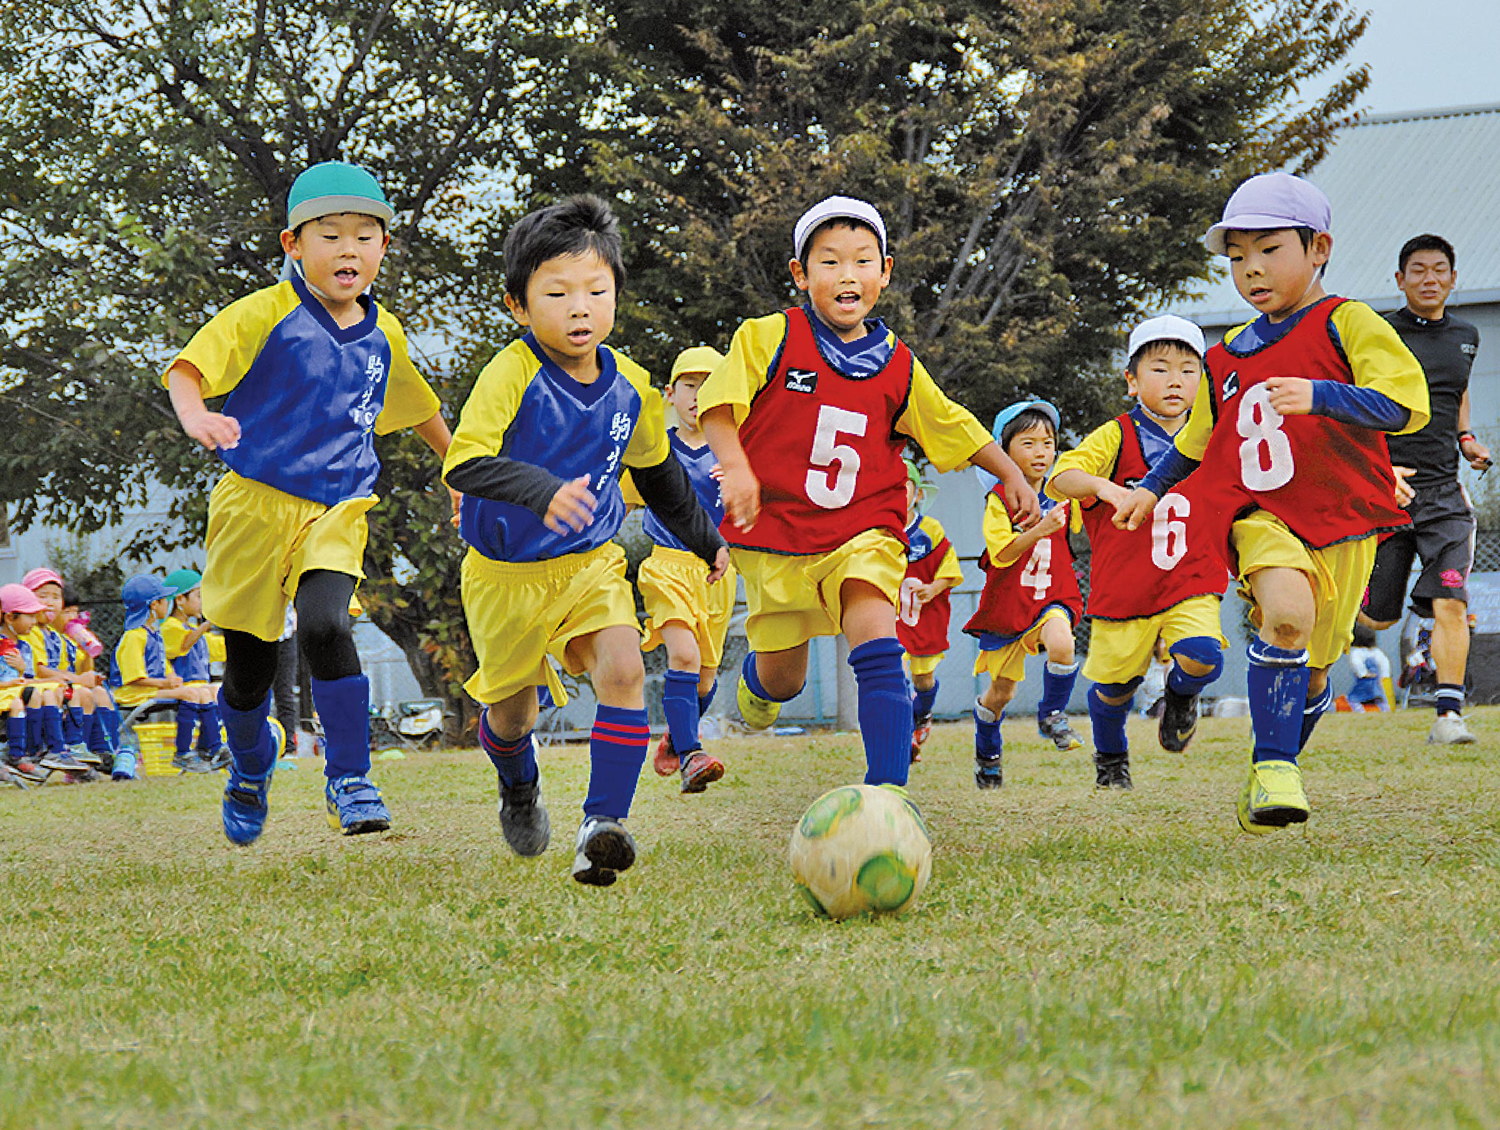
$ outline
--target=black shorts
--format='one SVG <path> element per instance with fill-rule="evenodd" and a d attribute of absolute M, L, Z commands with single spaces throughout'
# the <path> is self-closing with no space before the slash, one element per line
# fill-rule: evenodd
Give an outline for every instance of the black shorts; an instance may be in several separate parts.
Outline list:
<path fill-rule="evenodd" d="M 1379 544 L 1363 607 L 1365 614 L 1376 621 L 1393 621 L 1400 618 L 1414 556 L 1422 562 L 1421 574 L 1411 593 L 1411 608 L 1421 616 L 1431 617 L 1433 599 L 1454 599 L 1468 604 L 1466 583 L 1474 561 L 1475 520 L 1465 498 L 1462 510 L 1449 498 L 1444 498 L 1436 508 L 1438 514 L 1424 513 L 1419 500 L 1412 508 L 1413 526 L 1390 535 Z"/>

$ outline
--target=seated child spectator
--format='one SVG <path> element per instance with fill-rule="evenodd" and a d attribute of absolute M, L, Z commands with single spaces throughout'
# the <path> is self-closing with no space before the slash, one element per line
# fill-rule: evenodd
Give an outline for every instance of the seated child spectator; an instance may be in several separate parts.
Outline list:
<path fill-rule="evenodd" d="M 52 771 L 60 770 L 73 774 L 87 774 L 89 767 L 67 751 L 63 738 L 61 685 L 36 678 L 35 652 L 29 638 L 45 607 L 31 590 L 20 584 L 0 585 L 0 637 L 20 664 L 8 661 L 0 670 L 0 708 L 6 709 L 6 759 L 11 768 L 23 775 L 43 779 Z M 35 749 L 43 752 L 33 763 L 29 755 Z"/>
<path fill-rule="evenodd" d="M 212 625 L 202 614 L 201 573 L 185 568 L 169 574 L 164 583 L 176 592 L 170 614 L 161 622 L 160 631 L 168 660 L 186 688 L 210 688 L 210 645 L 207 637 Z M 174 764 L 189 771 L 203 771 L 205 762 L 209 769 L 222 768 L 229 763 L 229 755 L 223 745 L 216 694 L 201 702 L 180 701 L 177 706 L 178 734 Z M 195 726 L 197 730 L 197 746 L 190 752 Z"/>
<path fill-rule="evenodd" d="M 62 718 L 65 743 L 70 753 L 88 765 L 111 768 L 118 742 L 118 714 L 100 675 L 94 670 L 91 652 L 64 632 L 77 615 L 76 596 L 70 617 L 66 590 L 61 575 L 46 567 L 27 572 L 21 583 L 34 592 L 46 608 L 30 638 L 36 660 L 38 678 L 62 683 L 65 706 Z"/>
<path fill-rule="evenodd" d="M 990 675 L 990 685 L 975 703 L 976 785 L 983 790 L 1003 786 L 1001 718 L 1023 676 L 1026 656 L 1047 652 L 1042 695 L 1037 714 L 1039 732 L 1063 751 L 1083 745 L 1064 714 L 1078 673 L 1072 629 L 1082 614 L 1083 603 L 1067 535 L 1082 528 L 1075 503 L 1043 500 L 1043 518 L 1029 529 L 1017 533 L 1008 514 L 999 483 L 987 494 L 983 528 L 986 549 L 980 563 L 986 577 L 978 608 L 963 630 L 981 642 L 973 673 Z M 1005 453 L 1020 467 L 1029 486 L 1039 494 L 1055 459 L 1060 418 L 1056 408 L 1045 400 L 1027 400 L 1011 405 L 996 416 L 993 433 Z"/>
<path fill-rule="evenodd" d="M 1349 664 L 1356 680 L 1346 696 L 1348 703 L 1357 709 L 1378 712 L 1389 712 L 1390 705 L 1386 690 L 1391 673 L 1389 658 L 1377 647 L 1375 631 L 1358 621 L 1353 628 L 1352 645 L 1348 654 Z"/>

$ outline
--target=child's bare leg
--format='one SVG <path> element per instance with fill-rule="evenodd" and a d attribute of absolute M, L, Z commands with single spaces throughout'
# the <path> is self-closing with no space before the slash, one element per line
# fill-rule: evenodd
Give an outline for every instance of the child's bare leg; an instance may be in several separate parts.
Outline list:
<path fill-rule="evenodd" d="M 808 644 L 804 642 L 792 648 L 780 651 L 763 651 L 753 652 L 753 666 L 747 656 L 747 665 L 752 666 L 760 685 L 767 693 L 763 696 L 777 702 L 787 701 L 795 697 L 801 690 L 805 682 L 808 660 Z M 751 690 L 759 694 L 755 687 L 751 685 Z"/>

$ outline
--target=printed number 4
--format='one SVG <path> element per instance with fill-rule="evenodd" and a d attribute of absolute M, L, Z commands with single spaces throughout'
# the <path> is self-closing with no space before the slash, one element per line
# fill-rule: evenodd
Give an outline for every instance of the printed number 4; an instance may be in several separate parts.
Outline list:
<path fill-rule="evenodd" d="M 1294 458 L 1289 439 L 1282 429 L 1283 417 L 1268 401 L 1269 394 L 1264 384 L 1256 384 L 1242 394 L 1236 421 L 1238 433 L 1244 440 L 1239 449 L 1242 481 L 1245 487 L 1253 491 L 1272 491 L 1286 485 L 1294 476 Z"/>
<path fill-rule="evenodd" d="M 1036 543 L 1020 577 L 1020 584 L 1033 590 L 1033 599 L 1038 602 L 1044 599 L 1049 589 L 1051 580 L 1050 571 L 1052 552 L 1052 542 L 1050 536 Z"/>
<path fill-rule="evenodd" d="M 806 495 L 817 506 L 831 510 L 847 506 L 854 496 L 860 463 L 860 453 L 851 446 L 837 442 L 840 432 L 855 436 L 865 436 L 869 416 L 824 404 L 820 409 L 805 482 Z"/>

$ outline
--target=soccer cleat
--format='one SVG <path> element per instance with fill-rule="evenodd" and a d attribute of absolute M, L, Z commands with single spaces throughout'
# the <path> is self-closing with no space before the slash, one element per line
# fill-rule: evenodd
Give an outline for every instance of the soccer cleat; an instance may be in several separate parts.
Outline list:
<path fill-rule="evenodd" d="M 1003 774 L 1001 758 L 976 758 L 974 775 L 976 786 L 981 789 L 997 789 L 1003 787 Z"/>
<path fill-rule="evenodd" d="M 1128 760 L 1122 760 L 1109 766 L 1109 779 L 1108 784 L 1111 789 L 1132 790 L 1133 786 Z"/>
<path fill-rule="evenodd" d="M 391 816 L 378 789 L 368 777 L 361 775 L 347 775 L 327 782 L 325 796 L 328 822 L 332 828 L 347 836 L 384 831 L 390 827 Z"/>
<path fill-rule="evenodd" d="M 1257 834 L 1263 829 L 1273 829 L 1307 821 L 1310 809 L 1301 783 L 1300 768 L 1293 762 L 1282 760 L 1254 762 L 1237 806 L 1237 813 L 1242 829 Z"/>
<path fill-rule="evenodd" d="M 1061 711 L 1057 711 L 1038 719 L 1038 726 L 1040 735 L 1052 741 L 1058 750 L 1066 751 L 1078 748 L 1084 744 L 1079 734 L 1069 724 L 1066 714 Z"/>
<path fill-rule="evenodd" d="M 24 780 L 34 782 L 44 782 L 49 776 L 51 771 L 40 767 L 39 765 L 27 758 L 22 757 L 14 759 L 7 758 L 6 764 L 14 775 Z"/>
<path fill-rule="evenodd" d="M 1252 818 L 1249 805 L 1256 778 L 1253 765 L 1236 798 L 1236 813 L 1239 826 L 1244 832 L 1254 835 L 1267 835 L 1277 830 L 1276 826 L 1258 824 Z"/>
<path fill-rule="evenodd" d="M 742 676 L 737 685 L 737 702 L 741 716 L 746 726 L 753 730 L 763 730 L 773 725 L 779 715 L 781 703 L 761 698 L 750 690 Z"/>
<path fill-rule="evenodd" d="M 1194 735 L 1199 717 L 1199 695 L 1185 696 L 1169 689 L 1164 692 L 1163 707 L 1158 724 L 1158 735 L 1161 748 L 1170 752 L 1181 752 L 1185 750 Z"/>
<path fill-rule="evenodd" d="M 50 753 L 43 755 L 39 761 L 41 768 L 51 770 L 58 770 L 73 773 L 80 773 L 85 771 L 89 768 L 65 749 L 59 753 Z"/>
<path fill-rule="evenodd" d="M 247 846 L 259 838 L 268 815 L 268 795 L 277 759 L 285 745 L 285 733 L 278 721 L 268 719 L 272 739 L 273 753 L 267 772 L 257 777 L 242 774 L 231 764 L 222 804 L 222 820 L 226 837 L 236 845 Z"/>
<path fill-rule="evenodd" d="M 514 853 L 523 857 L 534 857 L 543 853 L 550 842 L 550 820 L 548 812 L 542 802 L 538 778 L 509 788 L 502 782 L 499 786 L 499 820 L 503 836 Z"/>
<path fill-rule="evenodd" d="M 683 759 L 681 767 L 681 792 L 686 793 L 703 793 L 709 784 L 722 778 L 724 771 L 724 766 L 720 760 L 700 749 L 691 752 Z"/>
<path fill-rule="evenodd" d="M 636 850 L 632 837 L 620 822 L 604 816 L 586 816 L 581 824 L 577 835 L 572 873 L 574 879 L 587 885 L 608 886 L 614 883 L 619 873 L 629 868 L 635 862 Z"/>
<path fill-rule="evenodd" d="M 910 754 L 910 759 L 912 763 L 920 762 L 920 750 L 929 738 L 932 730 L 932 721 L 930 717 L 916 721 L 914 725 Z"/>
<path fill-rule="evenodd" d="M 1452 713 L 1438 715 L 1427 737 L 1427 744 L 1472 744 L 1478 739 L 1469 729 L 1463 715 Z"/>
<path fill-rule="evenodd" d="M 653 758 L 653 768 L 659 776 L 666 777 L 678 772 L 682 763 L 671 742 L 670 731 L 663 734 L 655 750 Z"/>
<path fill-rule="evenodd" d="M 1129 766 L 1128 753 L 1120 754 L 1103 754 L 1096 752 L 1094 756 L 1094 762 L 1096 769 L 1096 788 L 1102 790 L 1112 788 L 1129 790 L 1133 788 Z"/>
<path fill-rule="evenodd" d="M 185 753 L 175 753 L 172 760 L 173 767 L 184 773 L 208 773 L 214 771 L 215 766 L 199 753 L 192 751 Z"/>
<path fill-rule="evenodd" d="M 99 754 L 95 753 L 82 744 L 74 744 L 67 747 L 68 752 L 77 760 L 86 765 L 97 767 L 103 765 L 103 759 Z"/>
<path fill-rule="evenodd" d="M 199 755 L 208 765 L 210 771 L 216 771 L 228 767 L 232 760 L 231 755 L 227 747 L 222 745 L 213 750 L 205 751 L 199 751 Z"/>

